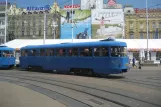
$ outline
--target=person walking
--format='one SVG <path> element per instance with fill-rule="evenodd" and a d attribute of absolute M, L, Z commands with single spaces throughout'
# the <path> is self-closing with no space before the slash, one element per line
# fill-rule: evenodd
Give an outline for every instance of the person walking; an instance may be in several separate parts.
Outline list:
<path fill-rule="evenodd" d="M 141 60 L 139 60 L 139 69 L 141 69 Z"/>
<path fill-rule="evenodd" d="M 132 68 L 137 67 L 136 65 L 136 61 L 135 57 L 133 57 L 132 62 L 133 62 L 132 66 L 134 67 Z"/>

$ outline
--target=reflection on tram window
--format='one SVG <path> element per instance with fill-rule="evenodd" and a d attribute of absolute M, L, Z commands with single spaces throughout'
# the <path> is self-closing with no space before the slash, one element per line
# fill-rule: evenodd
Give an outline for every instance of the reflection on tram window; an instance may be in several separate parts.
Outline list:
<path fill-rule="evenodd" d="M 92 56 L 92 48 L 80 48 L 80 56 Z"/>
<path fill-rule="evenodd" d="M 54 56 L 54 49 L 47 49 L 45 50 L 46 56 Z"/>
<path fill-rule="evenodd" d="M 68 56 L 78 56 L 78 48 L 71 48 L 69 49 L 68 50 Z"/>
<path fill-rule="evenodd" d="M 127 47 L 113 46 L 111 48 L 111 56 L 114 57 L 122 57 L 127 56 Z"/>
<path fill-rule="evenodd" d="M 64 49 L 56 49 L 56 56 L 66 56 L 66 50 Z"/>
<path fill-rule="evenodd" d="M 94 56 L 109 56 L 108 51 L 108 47 L 104 48 L 106 47 L 101 47 L 97 48 L 94 48 Z"/>

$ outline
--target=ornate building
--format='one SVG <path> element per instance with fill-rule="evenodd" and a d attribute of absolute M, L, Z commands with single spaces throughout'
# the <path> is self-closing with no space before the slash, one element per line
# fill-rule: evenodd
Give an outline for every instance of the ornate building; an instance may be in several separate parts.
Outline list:
<path fill-rule="evenodd" d="M 5 35 L 5 7 L 6 3 L 4 2 L 0 2 L 0 44 L 3 44 L 4 43 Z M 10 7 L 10 3 L 8 3 L 8 9 Z"/>
<path fill-rule="evenodd" d="M 125 16 L 125 26 L 126 28 L 125 33 L 126 39 L 146 39 L 147 37 L 147 30 L 146 13 L 146 9 L 135 9 L 131 6 L 127 6 L 124 8 Z M 148 17 L 149 25 L 149 39 L 161 39 L 161 9 L 159 8 L 157 9 L 149 9 L 148 11 L 149 15 L 148 13 L 149 19 Z"/>
<path fill-rule="evenodd" d="M 50 9 L 46 10 L 42 10 L 41 7 L 29 7 L 26 9 L 21 8 L 17 8 L 16 5 L 11 5 L 11 6 L 8 13 L 8 31 L 7 40 L 9 41 L 17 38 L 20 39 L 40 39 L 40 38 L 42 39 L 44 35 L 44 16 L 46 13 L 46 37 L 47 39 L 56 38 L 60 38 L 59 32 L 60 20 L 60 13 L 59 15 L 60 8 L 55 1 L 54 4 L 52 6 L 48 7 Z M 57 25 L 57 27 L 54 27 L 54 25 Z M 46 8 L 45 6 L 44 8 Z"/>

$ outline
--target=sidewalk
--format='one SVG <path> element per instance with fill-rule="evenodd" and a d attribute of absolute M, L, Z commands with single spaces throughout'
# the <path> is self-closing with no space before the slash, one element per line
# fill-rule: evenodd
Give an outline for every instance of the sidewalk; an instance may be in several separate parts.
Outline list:
<path fill-rule="evenodd" d="M 16 85 L 5 82 L 0 82 L 0 107 L 66 107 L 66 106 L 57 101 L 50 98 L 44 95 L 39 93 L 23 87 Z"/>
<path fill-rule="evenodd" d="M 141 70 L 160 70 L 161 72 L 161 66 L 156 67 L 154 66 L 141 66 Z M 134 69 L 131 65 L 130 68 L 130 70 L 137 70 L 138 69 L 139 71 L 138 65 L 136 69 L 136 66 Z"/>

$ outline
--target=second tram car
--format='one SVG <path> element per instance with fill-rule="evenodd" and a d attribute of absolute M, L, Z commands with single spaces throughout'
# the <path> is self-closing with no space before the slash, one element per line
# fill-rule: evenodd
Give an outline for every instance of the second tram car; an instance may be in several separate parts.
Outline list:
<path fill-rule="evenodd" d="M 125 42 L 115 41 L 97 41 L 95 42 L 74 43 L 55 44 L 51 45 L 26 46 L 21 48 L 20 67 L 23 69 L 32 69 L 30 68 L 36 69 L 49 70 L 53 70 L 62 73 L 71 73 L 69 72 L 88 74 L 117 74 L 127 72 L 129 68 L 128 63 L 129 63 L 129 59 L 127 55 L 127 45 Z"/>
<path fill-rule="evenodd" d="M 6 46 L 0 46 L 0 69 L 3 69 L 10 68 L 14 67 L 15 63 L 14 50 L 13 48 L 10 48 Z"/>

